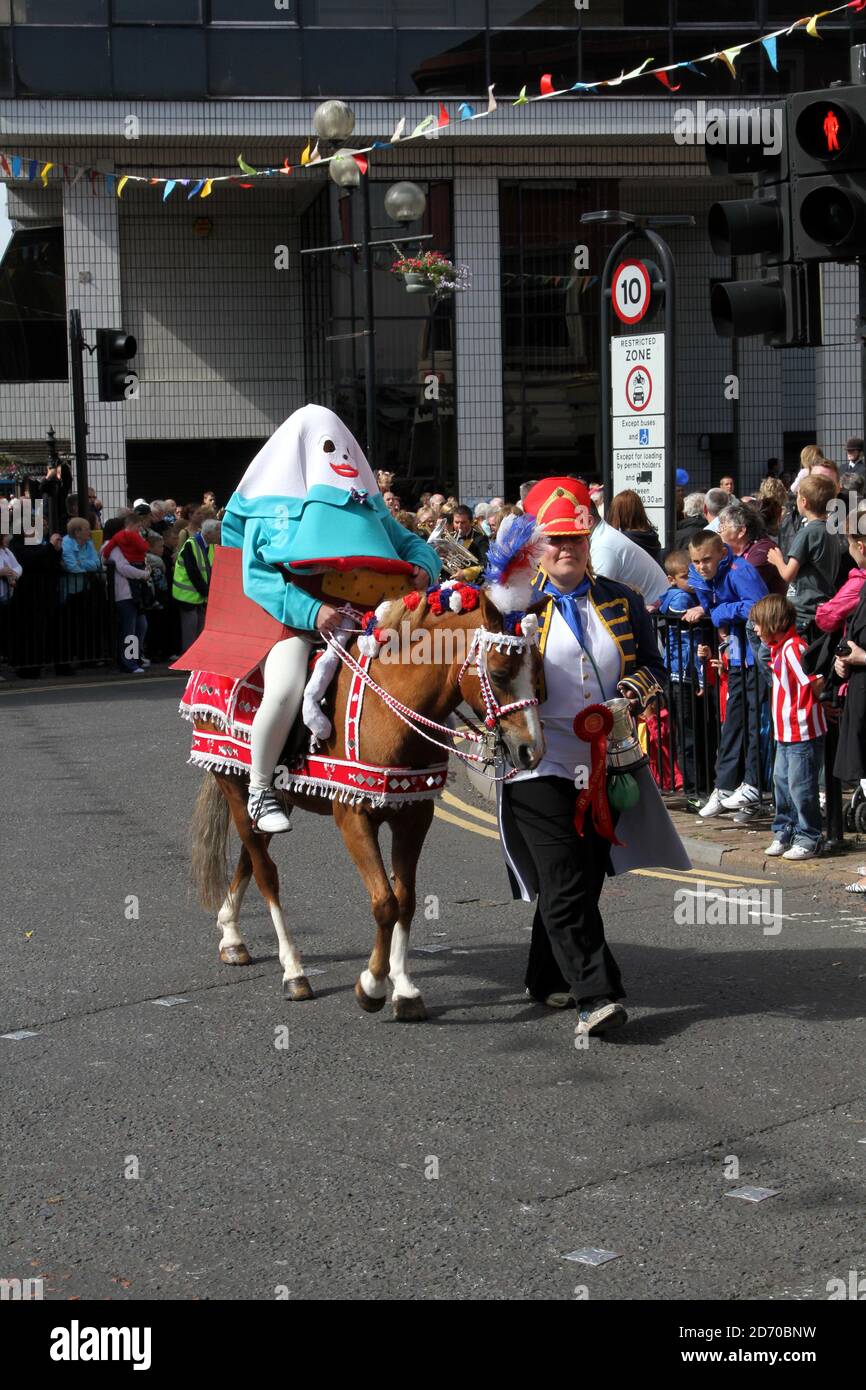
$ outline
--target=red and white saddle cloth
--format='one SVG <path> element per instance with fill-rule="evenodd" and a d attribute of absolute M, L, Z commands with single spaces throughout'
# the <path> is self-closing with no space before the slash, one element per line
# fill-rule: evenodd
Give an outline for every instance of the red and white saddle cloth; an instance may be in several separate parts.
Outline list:
<path fill-rule="evenodd" d="M 309 751 L 280 776 L 280 790 L 318 794 L 352 803 L 367 801 L 378 808 L 437 797 L 447 785 L 448 761 L 423 769 L 370 765 L 360 760 L 359 727 L 366 685 L 354 672 L 345 716 L 345 749 L 355 755 L 352 760 L 323 757 Z M 261 701 L 264 685 L 259 667 L 241 680 L 202 671 L 191 672 L 178 712 L 191 722 L 204 717 L 218 726 L 204 732 L 194 728 L 190 763 L 208 770 L 242 774 L 250 770 L 250 738 L 252 722 Z M 365 672 L 372 658 L 364 657 L 360 663 Z"/>

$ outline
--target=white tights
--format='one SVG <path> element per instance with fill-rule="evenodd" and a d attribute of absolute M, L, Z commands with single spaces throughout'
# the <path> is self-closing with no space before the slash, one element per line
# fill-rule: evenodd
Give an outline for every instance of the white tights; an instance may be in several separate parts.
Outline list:
<path fill-rule="evenodd" d="M 301 702 L 306 680 L 311 641 L 305 637 L 294 636 L 275 643 L 264 663 L 264 691 L 261 705 L 254 718 L 251 731 L 251 760 L 250 791 L 264 791 L 271 786 L 276 765 Z"/>

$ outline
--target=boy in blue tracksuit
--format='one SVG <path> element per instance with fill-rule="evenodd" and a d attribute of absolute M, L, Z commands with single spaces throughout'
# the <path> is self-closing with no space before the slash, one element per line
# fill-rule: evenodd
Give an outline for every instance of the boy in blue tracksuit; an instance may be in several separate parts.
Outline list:
<path fill-rule="evenodd" d="M 698 602 L 683 615 L 688 623 L 708 618 L 721 633 L 728 633 L 729 674 L 727 703 L 716 766 L 715 788 L 699 815 L 705 818 L 720 814 L 722 810 L 738 810 L 760 803 L 758 761 L 759 761 L 758 710 L 754 708 L 748 723 L 749 703 L 755 704 L 759 696 L 753 653 L 744 628 L 753 604 L 769 592 L 758 570 L 742 557 L 736 557 L 716 533 L 705 531 L 696 534 L 690 541 L 689 581 Z M 746 734 L 744 781 L 738 785 L 744 730 Z"/>
<path fill-rule="evenodd" d="M 675 731 L 675 744 L 686 781 L 700 791 L 707 792 L 706 775 L 705 721 L 694 717 L 693 693 L 696 698 L 704 695 L 703 668 L 695 653 L 700 637 L 682 624 L 685 613 L 695 605 L 695 595 L 689 578 L 690 558 L 687 550 L 676 550 L 665 558 L 664 566 L 670 586 L 659 603 L 659 614 L 668 620 L 664 632 L 664 659 L 670 679 L 669 712 Z"/>

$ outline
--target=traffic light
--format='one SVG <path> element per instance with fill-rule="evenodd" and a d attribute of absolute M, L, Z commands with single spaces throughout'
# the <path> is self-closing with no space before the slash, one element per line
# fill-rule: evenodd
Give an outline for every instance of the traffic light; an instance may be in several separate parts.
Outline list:
<path fill-rule="evenodd" d="M 137 349 L 136 339 L 122 330 L 112 329 L 97 329 L 97 358 L 100 401 L 121 401 L 137 394 L 138 378 L 134 371 L 130 370 L 129 362 L 136 355 Z"/>
<path fill-rule="evenodd" d="M 748 173 L 755 180 L 752 197 L 718 202 L 711 207 L 708 219 L 709 240 L 717 256 L 760 258 L 757 278 L 715 283 L 711 291 L 711 313 L 717 335 L 728 338 L 762 335 L 766 344 L 779 347 L 818 345 L 821 340 L 820 283 L 816 269 L 796 264 L 794 226 L 789 162 L 786 144 L 774 152 L 756 142 L 707 146 L 707 158 L 711 173 L 731 178 Z"/>
<path fill-rule="evenodd" d="M 842 262 L 866 253 L 866 87 L 859 85 L 793 95 L 788 102 L 788 134 L 792 181 L 792 209 L 794 253 L 797 260 Z"/>

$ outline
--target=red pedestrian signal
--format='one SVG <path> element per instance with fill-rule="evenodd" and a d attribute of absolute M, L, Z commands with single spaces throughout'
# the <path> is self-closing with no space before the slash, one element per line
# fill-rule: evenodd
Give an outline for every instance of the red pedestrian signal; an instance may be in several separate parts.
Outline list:
<path fill-rule="evenodd" d="M 829 110 L 826 115 L 823 123 L 823 127 L 827 143 L 827 149 L 829 153 L 838 152 L 840 147 L 838 139 L 839 125 L 839 120 L 834 111 Z"/>

